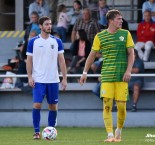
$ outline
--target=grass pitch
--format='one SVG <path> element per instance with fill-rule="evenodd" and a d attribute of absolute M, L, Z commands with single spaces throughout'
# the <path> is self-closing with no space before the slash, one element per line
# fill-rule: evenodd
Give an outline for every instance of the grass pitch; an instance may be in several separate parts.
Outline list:
<path fill-rule="evenodd" d="M 33 129 L 31 128 L 15 128 L 8 127 L 4 128 L 0 128 L 0 145 L 99 145 L 110 144 L 129 145 L 154 145 L 155 143 L 155 137 L 145 137 L 148 133 L 155 136 L 155 128 L 124 128 L 122 134 L 122 142 L 118 143 L 104 143 L 104 140 L 107 136 L 104 128 L 62 128 L 58 127 L 57 129 L 58 131 L 58 135 L 56 140 L 52 141 L 42 140 L 44 139 L 38 140 L 33 140 L 32 137 L 33 133 Z"/>

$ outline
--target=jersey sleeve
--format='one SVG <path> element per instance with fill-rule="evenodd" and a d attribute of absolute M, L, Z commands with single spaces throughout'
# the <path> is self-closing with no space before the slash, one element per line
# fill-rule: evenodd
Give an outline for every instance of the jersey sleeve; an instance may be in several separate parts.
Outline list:
<path fill-rule="evenodd" d="M 127 39 L 126 48 L 134 48 L 134 43 L 130 32 L 128 30 Z"/>
<path fill-rule="evenodd" d="M 99 51 L 100 49 L 100 41 L 98 35 L 96 35 L 93 42 L 92 49 L 94 51 Z"/>
<path fill-rule="evenodd" d="M 26 55 L 28 55 L 32 56 L 33 54 L 33 47 L 34 39 L 30 39 L 28 42 L 28 44 L 27 48 Z"/>
<path fill-rule="evenodd" d="M 58 53 L 64 53 L 64 47 L 62 42 L 61 39 L 56 38 L 58 45 Z"/>

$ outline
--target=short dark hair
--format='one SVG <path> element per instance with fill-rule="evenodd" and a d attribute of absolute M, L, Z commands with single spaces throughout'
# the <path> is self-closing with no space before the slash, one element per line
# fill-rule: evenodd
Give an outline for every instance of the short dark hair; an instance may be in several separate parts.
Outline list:
<path fill-rule="evenodd" d="M 74 3 L 77 3 L 80 7 L 81 10 L 82 6 L 82 5 L 80 1 L 78 0 L 74 0 Z"/>
<path fill-rule="evenodd" d="M 86 41 L 87 39 L 87 35 L 84 29 L 79 29 L 78 32 L 80 40 Z"/>
<path fill-rule="evenodd" d="M 113 19 L 117 16 L 115 15 L 121 15 L 121 13 L 117 10 L 115 9 L 111 9 L 113 10 L 109 10 L 106 15 L 107 20 L 109 21 L 110 20 L 115 20 Z"/>
<path fill-rule="evenodd" d="M 40 18 L 39 21 L 39 25 L 43 25 L 43 23 L 47 20 L 51 20 L 49 17 L 45 16 L 44 16 Z"/>
<path fill-rule="evenodd" d="M 65 10 L 66 6 L 63 4 L 62 4 L 58 6 L 58 12 L 62 12 L 64 8 Z"/>
<path fill-rule="evenodd" d="M 38 12 L 34 11 L 32 11 L 31 15 L 35 15 L 39 18 Z"/>

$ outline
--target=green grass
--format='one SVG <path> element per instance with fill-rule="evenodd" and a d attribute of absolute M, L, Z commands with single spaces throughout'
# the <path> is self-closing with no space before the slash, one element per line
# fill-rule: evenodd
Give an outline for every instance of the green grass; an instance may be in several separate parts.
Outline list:
<path fill-rule="evenodd" d="M 155 144 L 155 137 L 153 138 L 146 138 L 145 136 L 149 133 L 153 135 L 155 135 L 155 128 L 124 128 L 122 133 L 122 142 L 120 143 L 104 143 L 104 140 L 107 136 L 104 128 L 62 128 L 58 127 L 57 129 L 58 131 L 58 135 L 56 140 L 54 141 L 49 141 L 41 139 L 42 140 L 34 140 L 32 139 L 33 129 L 31 128 L 15 128 L 7 127 L 5 128 L 0 128 L 0 145 L 99 145 L 110 144 L 129 145 L 151 145 Z"/>

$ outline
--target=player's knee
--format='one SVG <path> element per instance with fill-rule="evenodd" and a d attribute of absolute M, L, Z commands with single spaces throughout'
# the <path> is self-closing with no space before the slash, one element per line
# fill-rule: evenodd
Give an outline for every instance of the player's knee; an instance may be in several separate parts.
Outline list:
<path fill-rule="evenodd" d="M 124 102 L 117 102 L 117 106 L 118 112 L 122 117 L 124 116 L 125 118 L 126 112 L 126 103 Z"/>
<path fill-rule="evenodd" d="M 34 103 L 33 106 L 33 108 L 37 109 L 41 109 L 41 103 Z"/>
<path fill-rule="evenodd" d="M 111 112 L 113 103 L 113 100 L 108 98 L 105 98 L 103 99 L 104 103 L 104 112 Z"/>
<path fill-rule="evenodd" d="M 58 107 L 57 108 L 57 104 L 49 104 L 49 110 L 51 110 L 56 111 Z"/>

